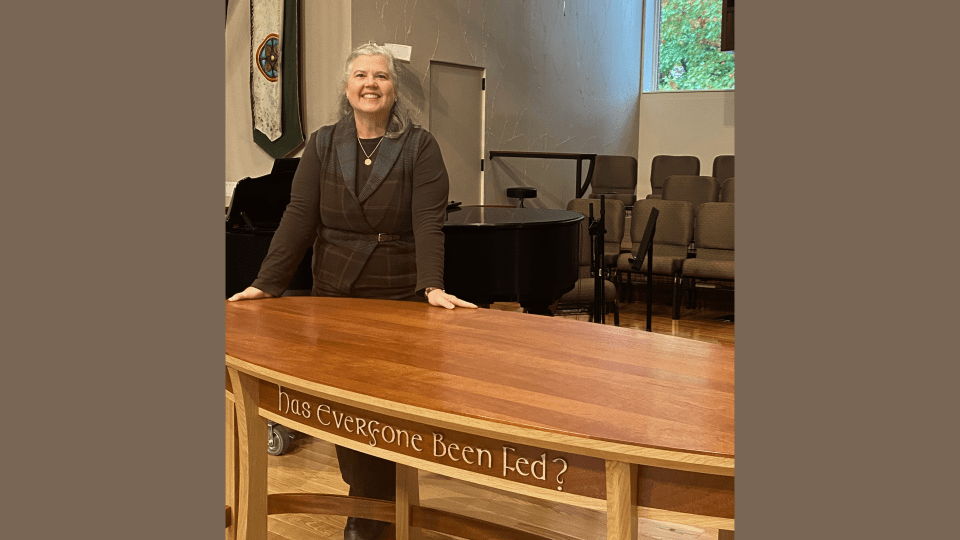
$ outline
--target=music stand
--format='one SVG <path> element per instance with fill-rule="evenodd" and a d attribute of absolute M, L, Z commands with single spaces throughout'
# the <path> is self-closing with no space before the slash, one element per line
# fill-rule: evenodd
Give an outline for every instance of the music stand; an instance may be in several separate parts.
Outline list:
<path fill-rule="evenodd" d="M 592 256 L 591 271 L 594 276 L 594 323 L 605 324 L 605 294 L 603 270 L 604 257 L 605 215 L 605 195 L 600 194 L 600 204 L 599 219 L 594 219 L 592 202 L 588 205 L 589 211 L 588 221 L 589 225 L 588 229 L 591 242 L 591 252 Z"/>
<path fill-rule="evenodd" d="M 652 332 L 652 303 L 653 287 L 652 276 L 653 254 L 652 250 L 653 244 L 652 240 L 655 233 L 656 222 L 660 211 L 656 208 L 652 208 L 649 216 L 640 242 L 638 246 L 637 251 L 628 261 L 633 269 L 639 272 L 645 256 L 647 260 L 646 278 L 647 282 L 647 298 L 646 331 Z"/>

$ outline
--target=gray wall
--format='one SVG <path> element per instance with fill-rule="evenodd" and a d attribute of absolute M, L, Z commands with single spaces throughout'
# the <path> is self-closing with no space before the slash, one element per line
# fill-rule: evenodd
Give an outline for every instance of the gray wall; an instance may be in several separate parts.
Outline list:
<path fill-rule="evenodd" d="M 605 153 L 637 156 L 639 140 L 639 102 L 641 6 L 636 1 L 590 2 L 491 0 L 420 2 L 395 2 L 380 0 L 353 0 L 352 39 L 354 46 L 369 41 L 403 44 L 413 47 L 410 82 L 400 93 L 420 109 L 419 121 L 428 129 L 429 65 L 431 60 L 486 68 L 485 137 L 485 158 L 491 150 Z M 524 203 L 531 207 L 562 208 L 575 196 L 575 165 L 573 161 L 510 158 L 487 161 L 483 190 L 485 204 L 508 204 L 505 189 L 520 184 L 539 188 L 538 199 Z"/>
<path fill-rule="evenodd" d="M 654 154 L 698 154 L 706 172 L 715 155 L 734 153 L 733 91 L 640 95 L 640 55 L 641 1 L 579 2 L 556 0 L 438 0 L 433 2 L 381 0 L 303 0 L 301 34 L 302 101 L 304 130 L 308 134 L 333 120 L 342 60 L 353 46 L 369 41 L 412 45 L 413 55 L 401 94 L 420 106 L 419 122 L 428 127 L 429 62 L 435 60 L 486 68 L 485 155 L 491 150 L 526 150 L 622 154 L 639 157 L 639 198 L 649 193 L 649 164 Z M 274 160 L 253 143 L 249 99 L 249 2 L 230 2 L 225 38 L 226 182 L 268 173 Z M 486 205 L 506 203 L 505 188 L 516 185 L 532 185 L 540 190 L 539 198 L 526 203 L 534 207 L 563 208 L 575 192 L 575 164 L 569 161 L 508 158 L 487 162 L 484 188 Z"/>

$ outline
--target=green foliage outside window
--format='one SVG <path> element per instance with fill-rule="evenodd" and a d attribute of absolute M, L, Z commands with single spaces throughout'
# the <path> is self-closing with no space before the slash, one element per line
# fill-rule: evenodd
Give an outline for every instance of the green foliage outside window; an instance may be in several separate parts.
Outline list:
<path fill-rule="evenodd" d="M 734 89 L 734 52 L 720 51 L 721 39 L 721 22 L 722 0 L 661 0 L 660 18 L 659 76 L 658 91 L 685 90 Z"/>

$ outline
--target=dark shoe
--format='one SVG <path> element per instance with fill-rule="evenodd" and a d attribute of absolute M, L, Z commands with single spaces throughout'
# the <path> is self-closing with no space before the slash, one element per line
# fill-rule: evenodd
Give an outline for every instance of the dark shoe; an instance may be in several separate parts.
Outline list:
<path fill-rule="evenodd" d="M 378 539 L 383 531 L 389 524 L 381 521 L 372 520 L 361 518 L 349 517 L 344 530 L 344 540 L 374 540 Z"/>

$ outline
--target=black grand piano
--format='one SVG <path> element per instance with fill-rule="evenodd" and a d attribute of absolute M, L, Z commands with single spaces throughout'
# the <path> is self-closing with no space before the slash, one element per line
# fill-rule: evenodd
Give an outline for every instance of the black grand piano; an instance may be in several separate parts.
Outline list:
<path fill-rule="evenodd" d="M 532 208 L 462 207 L 451 205 L 443 229 L 445 236 L 445 290 L 473 303 L 518 302 L 529 313 L 550 314 L 549 306 L 573 287 L 578 277 L 579 226 L 584 217 L 577 212 Z M 246 178 L 237 183 L 226 220 L 226 297 L 243 290 L 254 281 L 290 196 L 290 188 L 299 158 L 283 158 L 276 161 L 270 174 L 256 178 Z M 312 247 L 306 254 L 287 290 L 309 293 L 312 286 Z"/>
<path fill-rule="evenodd" d="M 463 299 L 479 304 L 491 304 L 497 302 L 519 302 L 527 312 L 550 315 L 549 306 L 575 286 L 579 270 L 579 228 L 584 217 L 576 212 L 562 210 L 476 206 L 450 209 L 443 229 L 445 236 L 445 290 Z"/>
<path fill-rule="evenodd" d="M 271 173 L 255 178 L 244 178 L 237 183 L 226 217 L 225 261 L 226 265 L 226 294 L 227 298 L 251 285 L 255 279 L 283 213 L 289 201 L 292 182 L 300 158 L 283 158 L 275 160 Z M 311 270 L 312 246 L 307 251 L 288 287 L 288 291 L 308 295 L 312 287 L 312 275 Z"/>

